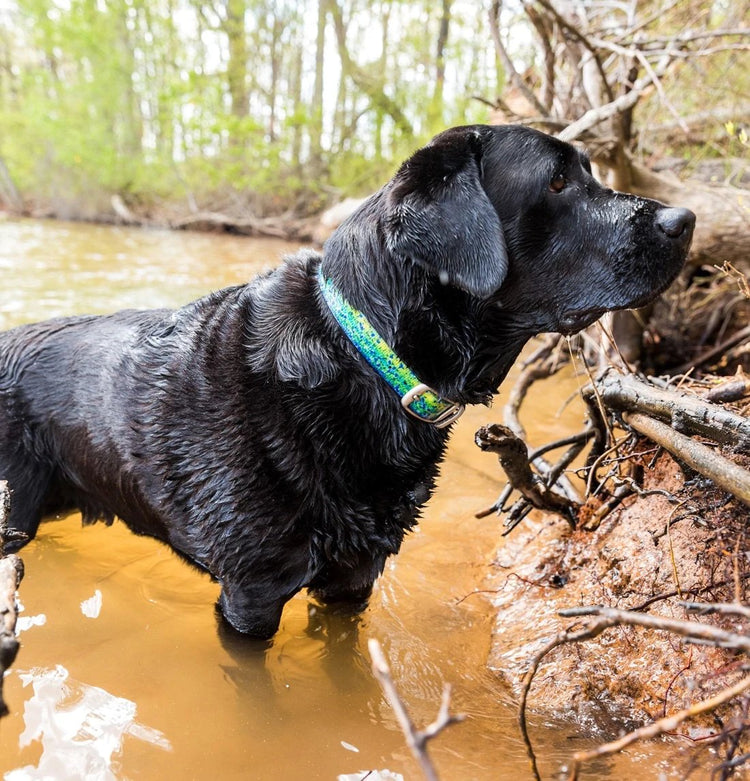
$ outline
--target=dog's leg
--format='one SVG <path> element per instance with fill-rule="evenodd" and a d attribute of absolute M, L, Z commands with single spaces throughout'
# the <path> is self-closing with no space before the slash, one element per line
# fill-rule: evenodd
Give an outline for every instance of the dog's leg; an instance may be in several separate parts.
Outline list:
<path fill-rule="evenodd" d="M 370 583 L 365 585 L 353 586 L 346 584 L 334 584 L 320 588 L 312 589 L 310 593 L 320 602 L 335 607 L 340 606 L 346 608 L 347 612 L 360 612 L 366 608 L 374 585 Z"/>
<path fill-rule="evenodd" d="M 290 594 L 279 597 L 269 598 L 268 593 L 262 593 L 257 589 L 247 589 L 228 587 L 224 583 L 218 602 L 218 606 L 223 616 L 236 631 L 257 639 L 269 639 L 275 634 L 279 626 L 284 605 L 294 594 Z"/>
<path fill-rule="evenodd" d="M 362 563 L 359 567 L 349 568 L 328 568 L 324 575 L 311 584 L 309 591 L 320 602 L 328 605 L 345 607 L 348 611 L 359 612 L 365 609 L 372 591 L 374 582 L 382 570 L 384 558 L 378 557 L 375 561 Z"/>

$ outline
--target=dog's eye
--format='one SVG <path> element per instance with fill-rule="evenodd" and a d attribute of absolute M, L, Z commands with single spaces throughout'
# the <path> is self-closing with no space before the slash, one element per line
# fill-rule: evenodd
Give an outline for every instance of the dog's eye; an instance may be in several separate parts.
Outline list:
<path fill-rule="evenodd" d="M 558 193 L 565 189 L 567 182 L 565 178 L 562 174 L 556 174 L 551 180 L 549 184 L 549 189 L 551 192 Z"/>

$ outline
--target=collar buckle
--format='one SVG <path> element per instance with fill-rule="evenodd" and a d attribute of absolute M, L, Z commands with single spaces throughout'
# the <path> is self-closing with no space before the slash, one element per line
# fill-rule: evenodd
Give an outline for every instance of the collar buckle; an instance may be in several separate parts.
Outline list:
<path fill-rule="evenodd" d="M 450 402 L 434 417 L 425 417 L 414 411 L 410 405 L 423 395 L 429 393 L 438 398 L 440 398 L 436 392 L 429 386 L 425 384 L 418 384 L 401 397 L 401 404 L 405 411 L 414 417 L 423 422 L 429 423 L 440 429 L 444 428 L 459 419 L 465 410 L 465 405 L 455 402 Z"/>

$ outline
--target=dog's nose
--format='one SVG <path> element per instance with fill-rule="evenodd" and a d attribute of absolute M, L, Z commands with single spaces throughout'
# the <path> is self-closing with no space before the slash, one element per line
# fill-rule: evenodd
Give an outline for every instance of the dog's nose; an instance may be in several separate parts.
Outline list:
<path fill-rule="evenodd" d="M 695 214 L 690 210 L 683 208 L 673 208 L 669 207 L 660 209 L 656 217 L 656 223 L 660 230 L 667 236 L 674 239 L 680 239 L 684 241 L 689 241 L 692 235 L 696 220 Z"/>

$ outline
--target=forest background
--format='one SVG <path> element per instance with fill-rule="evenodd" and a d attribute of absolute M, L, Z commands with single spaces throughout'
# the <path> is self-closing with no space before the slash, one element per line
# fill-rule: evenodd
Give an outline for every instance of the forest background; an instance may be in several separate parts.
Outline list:
<path fill-rule="evenodd" d="M 372 192 L 390 176 L 398 162 L 440 130 L 459 123 L 523 120 L 554 133 L 591 112 L 605 111 L 588 126 L 607 133 L 576 132 L 606 164 L 619 155 L 649 163 L 664 158 L 688 175 L 702 162 L 746 156 L 750 101 L 746 6 L 729 0 L 507 0 L 503 2 L 351 0 L 0 0 L 0 209 L 73 218 L 108 219 L 130 214 L 180 223 L 181 216 L 211 211 L 262 218 L 272 215 L 307 217 L 342 197 Z M 722 161 L 710 178 L 738 184 L 743 172 Z M 615 130 L 605 107 L 618 101 Z"/>

